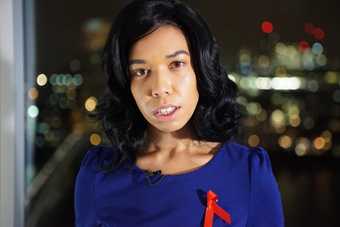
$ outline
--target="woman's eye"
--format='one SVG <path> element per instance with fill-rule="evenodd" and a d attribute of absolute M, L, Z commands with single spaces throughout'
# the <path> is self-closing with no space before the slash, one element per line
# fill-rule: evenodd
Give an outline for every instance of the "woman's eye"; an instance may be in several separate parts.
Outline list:
<path fill-rule="evenodd" d="M 140 77 L 140 76 L 144 76 L 142 75 L 147 74 L 148 70 L 146 69 L 137 69 L 139 70 L 135 70 L 135 74 Z"/>
<path fill-rule="evenodd" d="M 185 62 L 179 61 L 176 61 L 172 62 L 171 66 L 172 64 L 172 68 L 173 67 L 177 68 L 185 65 Z"/>

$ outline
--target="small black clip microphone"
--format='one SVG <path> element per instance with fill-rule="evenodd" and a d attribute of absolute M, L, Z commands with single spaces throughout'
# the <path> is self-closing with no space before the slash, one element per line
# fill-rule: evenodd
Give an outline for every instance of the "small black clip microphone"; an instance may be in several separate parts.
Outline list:
<path fill-rule="evenodd" d="M 146 173 L 151 176 L 160 175 L 161 174 L 161 170 L 151 171 L 145 170 Z"/>
<path fill-rule="evenodd" d="M 145 173 L 147 174 L 146 177 L 147 180 L 149 185 L 154 185 L 160 182 L 160 181 L 166 176 L 161 174 L 161 170 L 153 171 L 144 170 Z"/>

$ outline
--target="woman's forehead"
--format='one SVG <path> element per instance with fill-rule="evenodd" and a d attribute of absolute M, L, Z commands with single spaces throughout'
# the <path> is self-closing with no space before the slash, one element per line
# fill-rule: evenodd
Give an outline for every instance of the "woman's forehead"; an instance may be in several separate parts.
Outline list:
<path fill-rule="evenodd" d="M 179 28 L 172 25 L 163 25 L 158 28 L 149 34 L 139 40 L 132 46 L 130 54 L 130 58 L 150 58 L 156 56 L 162 55 L 165 57 L 175 53 L 177 51 L 182 51 L 182 53 L 187 52 L 189 53 L 188 45 L 185 37 L 183 33 Z"/>

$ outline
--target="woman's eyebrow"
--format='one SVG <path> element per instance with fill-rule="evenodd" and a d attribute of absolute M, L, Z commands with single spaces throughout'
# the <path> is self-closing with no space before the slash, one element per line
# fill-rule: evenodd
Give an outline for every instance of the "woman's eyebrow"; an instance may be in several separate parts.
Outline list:
<path fill-rule="evenodd" d="M 191 55 L 187 52 L 189 51 L 183 50 L 177 50 L 179 51 L 175 51 L 174 53 L 167 55 L 166 54 L 166 58 L 171 58 L 175 57 L 180 54 L 185 54 L 189 56 Z M 129 66 L 131 66 L 133 64 L 145 64 L 145 60 L 141 59 L 131 59 L 133 60 L 129 60 Z"/>
<path fill-rule="evenodd" d="M 178 55 L 183 53 L 189 56 L 190 56 L 188 52 L 185 50 L 179 50 L 177 51 L 172 54 L 166 55 L 166 58 L 170 58 L 175 57 Z"/>

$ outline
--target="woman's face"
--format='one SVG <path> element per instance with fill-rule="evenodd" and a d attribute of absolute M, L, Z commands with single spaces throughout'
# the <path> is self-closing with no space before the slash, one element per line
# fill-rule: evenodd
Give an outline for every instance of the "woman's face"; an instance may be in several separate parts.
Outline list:
<path fill-rule="evenodd" d="M 171 25 L 162 25 L 154 31 L 136 42 L 132 48 L 129 57 L 129 71 L 131 78 L 131 82 L 130 86 L 131 92 L 140 111 L 149 124 L 161 131 L 166 132 L 172 132 L 180 129 L 185 126 L 193 114 L 199 98 L 199 95 L 196 84 L 196 76 L 192 67 L 190 55 L 187 43 L 184 35 L 180 29 Z M 155 109 L 167 104 L 172 104 L 179 107 L 173 116 L 172 120 L 160 120 L 152 113 Z"/>

